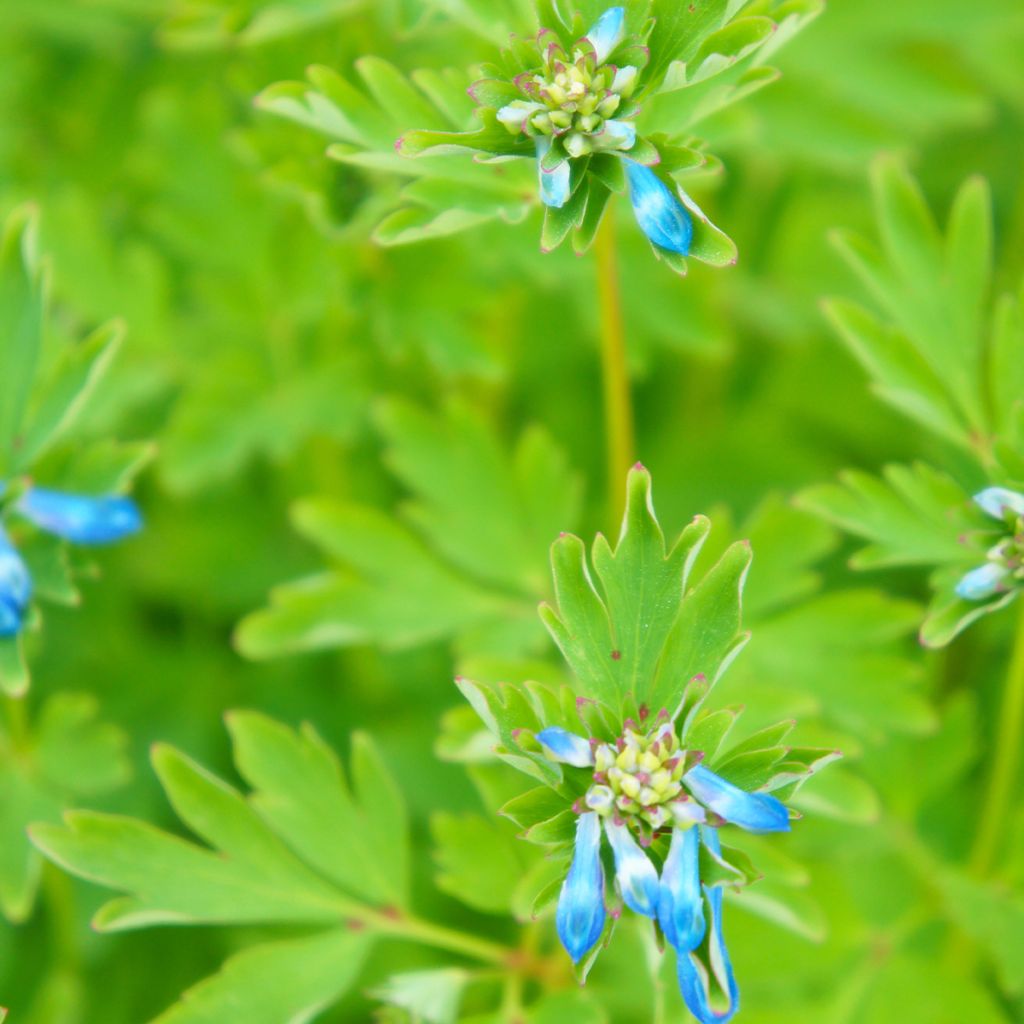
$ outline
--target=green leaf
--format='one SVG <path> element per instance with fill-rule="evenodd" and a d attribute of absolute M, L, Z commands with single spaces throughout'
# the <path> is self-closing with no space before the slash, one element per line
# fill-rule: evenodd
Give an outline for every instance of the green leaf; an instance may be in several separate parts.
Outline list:
<path fill-rule="evenodd" d="M 253 788 L 250 801 L 264 821 L 300 857 L 341 888 L 375 902 L 404 906 L 408 899 L 408 825 L 402 797 L 369 737 L 357 733 L 353 738 L 351 789 L 347 786 L 339 760 L 309 725 L 297 733 L 255 712 L 236 712 L 228 718 L 239 772 Z M 339 858 L 336 851 L 344 847 L 347 856 Z"/>
<path fill-rule="evenodd" d="M 739 643 L 739 594 L 750 558 L 749 548 L 740 544 L 684 598 L 690 568 L 710 525 L 705 519 L 695 519 L 668 552 L 650 501 L 650 476 L 639 466 L 630 472 L 627 484 L 627 507 L 618 544 L 614 551 L 602 536 L 595 541 L 593 559 L 596 581 L 591 578 L 583 543 L 566 534 L 551 548 L 557 608 L 542 606 L 541 615 L 576 675 L 578 692 L 621 710 L 628 702 L 675 710 L 685 685 L 695 675 L 704 674 L 712 684 Z"/>
<path fill-rule="evenodd" d="M 103 906 L 94 922 L 102 931 L 142 927 L 157 923 L 216 922 L 338 923 L 367 912 L 361 902 L 402 904 L 407 890 L 404 811 L 396 804 L 393 786 L 372 760 L 353 770 L 355 793 L 346 787 L 337 758 L 309 728 L 297 734 L 255 713 L 236 713 L 230 720 L 239 771 L 255 787 L 249 799 L 172 748 L 159 747 L 153 760 L 173 806 L 194 833 L 210 843 L 210 848 L 182 840 L 133 819 L 87 812 L 69 813 L 65 826 L 39 825 L 31 833 L 37 847 L 68 870 L 127 894 Z M 369 756 L 365 750 L 354 754 L 354 763 Z"/>
<path fill-rule="evenodd" d="M 976 557 L 961 538 L 989 525 L 969 502 L 968 496 L 949 476 L 918 462 L 913 467 L 887 466 L 881 479 L 856 471 L 841 473 L 839 484 L 820 485 L 806 489 L 798 497 L 799 506 L 818 514 L 849 532 L 872 542 L 854 557 L 852 564 L 859 568 L 905 565 L 970 564 Z"/>
<path fill-rule="evenodd" d="M 0 234 L 0 477 L 8 476 L 17 458 L 23 425 L 40 359 L 45 308 L 44 282 L 36 252 L 37 217 L 34 207 L 23 206 L 10 215 Z"/>
<path fill-rule="evenodd" d="M 370 991 L 370 996 L 387 1004 L 411 1012 L 414 1020 L 429 1024 L 454 1024 L 458 1018 L 459 1008 L 464 988 L 472 981 L 470 972 L 457 968 L 443 968 L 394 974 L 382 985 Z"/>
<path fill-rule="evenodd" d="M 292 514 L 298 529 L 338 563 L 337 568 L 274 590 L 269 608 L 249 616 L 238 628 L 237 643 L 249 657 L 273 657 L 291 651 L 370 643 L 396 650 L 440 639 L 456 639 L 463 651 L 518 655 L 537 649 L 544 635 L 536 626 L 535 603 L 547 588 L 543 551 L 553 534 L 578 516 L 581 482 L 547 432 L 527 428 L 510 450 L 480 416 L 463 405 L 451 405 L 442 416 L 429 414 L 407 402 L 381 403 L 377 423 L 388 445 L 386 463 L 415 496 L 400 511 L 413 530 L 377 510 L 326 499 L 299 501 Z"/>
<path fill-rule="evenodd" d="M 820 906 L 807 894 L 791 888 L 778 885 L 773 879 L 767 879 L 745 889 L 736 896 L 726 887 L 725 898 L 731 905 L 745 910 L 813 942 L 822 942 L 827 933 L 827 924 L 825 915 Z"/>
<path fill-rule="evenodd" d="M 30 916 L 40 878 L 41 859 L 31 845 L 26 831 L 32 822 L 59 822 L 61 811 L 76 798 L 104 793 L 123 785 L 131 771 L 126 755 L 126 737 L 120 729 L 97 720 L 98 703 L 90 694 L 59 694 L 45 701 L 23 744 L 8 743 L 8 737 L 0 732 L 0 786 L 6 797 L 0 804 L 0 912 L 15 923 Z"/>
<path fill-rule="evenodd" d="M 430 822 L 435 844 L 434 856 L 437 866 L 436 881 L 438 888 L 474 909 L 493 914 L 507 914 L 512 906 L 513 896 L 527 865 L 522 844 L 485 818 L 474 815 L 434 814 Z"/>
<path fill-rule="evenodd" d="M 836 330 L 858 360 L 874 380 L 873 389 L 878 396 L 927 428 L 965 448 L 970 448 L 970 441 L 960 417 L 949 397 L 944 383 L 905 335 L 891 328 L 887 328 L 860 306 L 843 300 L 833 300 L 825 304 L 825 311 Z"/>
<path fill-rule="evenodd" d="M 75 346 L 65 350 L 57 365 L 40 386 L 28 412 L 28 420 L 15 462 L 15 470 L 25 470 L 66 432 L 71 428 L 109 368 L 123 340 L 124 326 L 118 321 L 99 328 L 89 337 Z"/>
<path fill-rule="evenodd" d="M 883 364 L 886 377 L 879 376 L 882 396 L 905 412 L 927 425 L 959 442 L 987 434 L 987 398 L 982 389 L 986 339 L 986 310 L 992 259 L 990 199 L 986 184 L 976 177 L 967 181 L 954 202 L 944 241 L 916 181 L 896 158 L 880 157 L 872 166 L 872 184 L 881 250 L 862 240 L 844 235 L 835 236 L 836 245 L 894 326 L 901 352 Z M 909 372 L 927 385 L 919 402 L 903 388 Z M 936 380 L 959 421 L 955 428 L 949 424 L 946 409 L 937 409 Z M 918 356 L 915 366 L 906 350 L 909 346 Z M 893 372 L 903 382 L 893 390 Z M 892 360 L 898 361 L 899 369 L 894 371 Z"/>
<path fill-rule="evenodd" d="M 962 873 L 947 871 L 940 881 L 946 913 L 953 922 L 980 945 L 996 966 L 1004 990 L 1014 995 L 1024 992 L 1024 903 L 1017 894 L 1005 886 L 973 879 Z"/>
<path fill-rule="evenodd" d="M 302 651 L 374 642 L 393 649 L 425 643 L 477 625 L 495 616 L 501 608 L 501 600 L 448 569 L 410 531 L 375 509 L 323 499 L 312 499 L 298 503 L 292 511 L 296 527 L 334 558 L 344 561 L 348 566 L 279 587 L 270 594 L 270 607 L 249 615 L 239 626 L 235 637 L 240 650 L 248 657 L 263 658 Z"/>
<path fill-rule="evenodd" d="M 261 944 L 230 957 L 218 973 L 185 992 L 179 1002 L 158 1017 L 152 1024 L 223 1024 L 228 1020 L 243 1020 L 248 1024 L 280 1024 L 284 1021 L 299 1023 L 310 1021 L 326 1007 L 335 1002 L 354 985 L 373 943 L 373 938 L 365 933 L 339 929 L 304 938 Z"/>
<path fill-rule="evenodd" d="M 673 0 L 653 0 L 650 11 L 656 22 L 647 43 L 651 52 L 651 60 L 647 70 L 648 80 L 657 87 L 673 62 L 688 63 L 698 51 L 706 38 L 718 29 L 726 19 L 727 0 L 709 0 L 699 3 L 678 3 Z"/>
<path fill-rule="evenodd" d="M 23 640 L 20 635 L 15 637 L 0 637 L 0 690 L 10 698 L 20 699 L 29 689 L 30 676 L 24 654 Z"/>

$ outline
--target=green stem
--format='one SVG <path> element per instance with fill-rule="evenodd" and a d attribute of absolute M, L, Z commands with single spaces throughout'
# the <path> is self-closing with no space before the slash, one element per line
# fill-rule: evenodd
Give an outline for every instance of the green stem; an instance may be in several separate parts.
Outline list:
<path fill-rule="evenodd" d="M 6 728 L 12 749 L 18 751 L 24 747 L 28 740 L 29 731 L 26 704 L 25 698 L 5 697 L 0 697 L 0 705 L 3 711 L 3 721 Z"/>
<path fill-rule="evenodd" d="M 596 240 L 597 276 L 601 337 L 601 360 L 607 448 L 607 481 L 611 521 L 616 532 L 624 510 L 625 496 L 624 475 L 635 460 L 635 444 L 633 410 L 626 356 L 625 329 L 617 255 L 616 234 L 612 211 L 608 209 Z"/>
<path fill-rule="evenodd" d="M 995 865 L 1014 791 L 1017 774 L 1020 766 L 1022 737 L 1024 733 L 1024 599 L 1018 599 L 1019 610 L 1012 654 L 1003 692 L 991 772 L 977 831 L 968 861 L 968 868 L 973 875 L 979 878 L 987 877 Z"/>
<path fill-rule="evenodd" d="M 411 916 L 383 914 L 373 911 L 358 916 L 366 925 L 381 933 L 416 942 L 482 962 L 507 967 L 515 964 L 519 955 L 517 951 L 503 945 Z"/>

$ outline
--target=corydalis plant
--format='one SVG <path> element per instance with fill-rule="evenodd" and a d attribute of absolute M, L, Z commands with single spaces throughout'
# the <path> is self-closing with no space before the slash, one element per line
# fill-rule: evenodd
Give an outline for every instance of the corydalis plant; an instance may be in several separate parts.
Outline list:
<path fill-rule="evenodd" d="M 993 295 L 993 238 L 990 194 L 985 180 L 973 177 L 957 191 L 943 236 L 916 182 L 898 161 L 884 156 L 873 165 L 872 182 L 881 244 L 845 233 L 837 235 L 836 244 L 869 293 L 870 307 L 835 298 L 826 304 L 826 311 L 844 341 L 869 373 L 878 396 L 933 434 L 943 447 L 957 449 L 947 464 L 967 467 L 965 482 L 928 465 L 886 467 L 880 480 L 862 472 L 845 472 L 838 483 L 812 487 L 800 495 L 800 503 L 870 543 L 851 562 L 861 568 L 916 564 L 930 568 L 933 599 L 920 633 L 924 644 L 941 647 L 982 616 L 1003 609 L 1014 599 L 1020 584 L 1019 506 L 1024 476 L 1024 293 Z"/>
<path fill-rule="evenodd" d="M 836 757 L 836 751 L 784 746 L 792 721 L 772 726 L 736 743 L 726 742 L 736 709 L 707 710 L 707 694 L 749 638 L 740 629 L 741 593 L 752 555 L 748 543 L 734 543 L 699 583 L 690 581 L 690 572 L 711 525 L 698 516 L 668 550 L 652 507 L 649 473 L 637 466 L 629 475 L 623 528 L 615 549 L 599 534 L 589 562 L 581 540 L 565 534 L 552 551 L 557 606 L 542 605 L 542 617 L 573 671 L 574 685 L 559 692 L 537 684 L 497 687 L 461 679 L 458 685 L 498 741 L 497 755 L 543 784 L 505 805 L 503 812 L 524 828 L 526 837 L 572 859 L 558 892 L 556 920 L 560 940 L 585 977 L 601 945 L 609 941 L 622 905 L 655 922 L 676 955 L 680 989 L 689 1008 L 703 1024 L 730 1019 L 738 1007 L 738 993 L 721 926 L 723 887 L 743 888 L 758 876 L 747 855 L 721 842 L 722 831 L 783 832 L 791 827 L 785 802 L 815 771 Z"/>
<path fill-rule="evenodd" d="M 725 234 L 711 224 L 678 182 L 708 164 L 708 158 L 687 129 L 701 117 L 772 78 L 754 66 L 756 53 L 765 49 L 779 25 L 766 14 L 775 10 L 771 3 L 727 3 L 721 0 L 681 5 L 664 0 L 642 0 L 596 12 L 592 3 L 568 17 L 553 0 L 538 0 L 539 33 L 529 38 L 513 37 L 498 63 L 484 65 L 484 76 L 470 88 L 481 127 L 469 132 L 412 130 L 399 139 L 399 153 L 413 157 L 459 148 L 477 152 L 484 159 L 529 158 L 537 163 L 540 197 L 546 209 L 541 246 L 549 252 L 573 233 L 576 251 L 585 251 L 593 240 L 611 196 L 628 190 L 637 220 L 658 256 L 683 273 L 687 255 L 718 266 L 736 261 L 735 247 Z M 797 28 L 816 8 L 799 2 L 784 9 L 789 29 Z M 731 74 L 714 88 L 707 83 L 726 72 Z"/>

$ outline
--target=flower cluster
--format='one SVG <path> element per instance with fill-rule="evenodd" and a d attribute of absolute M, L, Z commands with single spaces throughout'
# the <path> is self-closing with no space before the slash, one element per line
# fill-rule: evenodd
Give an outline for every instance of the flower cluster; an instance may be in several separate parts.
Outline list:
<path fill-rule="evenodd" d="M 635 912 L 657 921 L 666 940 L 677 951 L 679 987 L 691 1012 L 703 1024 L 728 1021 L 738 1010 L 738 990 L 724 941 L 722 926 L 722 889 L 701 876 L 701 846 L 712 862 L 722 862 L 718 828 L 729 824 L 757 833 L 789 831 L 789 812 L 781 802 L 768 794 L 745 792 L 701 764 L 703 752 L 682 749 L 669 715 L 663 711 L 649 730 L 629 719 L 614 744 L 576 735 L 560 727 L 548 727 L 536 735 L 549 755 L 562 763 L 591 772 L 590 786 L 575 808 L 579 814 L 573 858 L 559 898 L 556 919 L 559 937 L 570 956 L 577 963 L 595 947 L 604 931 L 607 915 L 601 845 L 602 831 L 613 855 L 617 888 L 623 902 Z M 652 856 L 657 840 L 667 838 L 669 844 L 659 873 Z"/>
<path fill-rule="evenodd" d="M 117 495 L 94 497 L 71 494 L 30 486 L 14 495 L 12 488 L 10 507 L 12 512 L 47 533 L 78 544 L 101 544 L 114 542 L 138 531 L 142 524 L 138 508 L 131 499 Z M 5 529 L 0 524 L 0 637 L 15 637 L 22 629 L 31 601 L 33 588 L 30 571 Z M 8 489 L 0 483 L 0 497 L 9 494 Z"/>
<path fill-rule="evenodd" d="M 647 163 L 659 161 L 656 149 L 640 140 L 631 121 L 641 109 L 632 98 L 648 54 L 639 37 L 626 37 L 624 7 L 612 7 L 601 16 L 584 37 L 567 49 L 554 29 L 542 28 L 535 40 L 539 66 L 516 76 L 513 85 L 520 95 L 497 110 L 497 119 L 516 135 L 522 134 L 535 140 L 541 200 L 548 208 L 561 209 L 569 202 L 584 176 L 572 170 L 595 154 L 606 153 L 625 158 L 625 171 L 637 220 L 647 236 L 658 248 L 684 256 L 690 252 L 694 225 L 687 209 Z M 482 95 L 492 95 L 503 83 L 485 82 Z M 631 63 L 613 64 L 616 54 L 624 55 Z"/>
<path fill-rule="evenodd" d="M 1000 487 L 990 487 L 977 494 L 974 500 L 979 507 L 1002 527 L 1002 536 L 988 549 L 986 563 L 964 575 L 955 588 L 957 595 L 966 600 L 979 601 L 1001 593 L 1008 593 L 1024 584 L 1024 494 Z"/>

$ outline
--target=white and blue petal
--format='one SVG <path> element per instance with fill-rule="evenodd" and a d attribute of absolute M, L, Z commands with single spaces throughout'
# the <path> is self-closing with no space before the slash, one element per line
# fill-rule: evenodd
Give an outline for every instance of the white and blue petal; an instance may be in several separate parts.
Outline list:
<path fill-rule="evenodd" d="M 617 69 L 610 87 L 612 92 L 627 98 L 631 95 L 638 79 L 639 74 L 639 70 L 636 66 L 628 65 Z"/>
<path fill-rule="evenodd" d="M 651 168 L 626 160 L 626 168 L 630 191 L 630 196 L 637 222 L 651 242 L 663 249 L 684 255 L 689 253 L 693 235 L 693 224 L 691 216 L 678 198 Z"/>
<path fill-rule="evenodd" d="M 631 149 L 636 143 L 637 134 L 635 126 L 630 122 L 611 119 L 605 121 L 600 132 L 594 137 L 600 148 L 605 149 L 612 149 L 625 151 Z"/>
<path fill-rule="evenodd" d="M 551 146 L 551 139 L 541 135 L 536 141 L 540 197 L 545 206 L 558 209 L 565 206 L 571 196 L 571 171 L 569 161 L 565 160 L 554 170 L 548 171 L 544 169 L 542 162 Z"/>
<path fill-rule="evenodd" d="M 955 593 L 964 600 L 975 601 L 987 598 L 1000 591 L 1003 587 L 1006 579 L 1010 574 L 1010 569 L 994 562 L 990 562 L 965 574 L 955 586 Z"/>
<path fill-rule="evenodd" d="M 1017 515 L 1024 515 L 1024 495 L 1009 489 L 1000 487 L 990 487 L 973 496 L 975 503 L 991 517 L 1002 520 L 1008 510 Z"/>
<path fill-rule="evenodd" d="M 682 955 L 697 948 L 703 940 L 706 929 L 703 894 L 699 874 L 699 831 L 697 827 L 674 828 L 669 853 L 662 870 L 658 903 L 658 919 L 667 941 Z"/>
<path fill-rule="evenodd" d="M 24 615 L 31 598 L 32 588 L 31 579 L 27 568 L 20 555 L 11 543 L 5 532 L 0 527 L 0 637 L 9 637 L 17 635 L 22 627 Z"/>
<path fill-rule="evenodd" d="M 496 115 L 496 119 L 511 130 L 524 131 L 529 120 L 537 113 L 542 112 L 546 109 L 544 105 L 536 102 L 519 100 L 511 103 L 499 109 Z"/>
<path fill-rule="evenodd" d="M 561 890 L 556 911 L 556 925 L 558 936 L 574 963 L 578 963 L 596 944 L 604 929 L 606 914 L 604 902 L 604 874 L 600 856 L 601 825 L 599 816 L 592 811 L 581 815 L 577 824 L 573 860 Z"/>
<path fill-rule="evenodd" d="M 652 918 L 656 917 L 658 908 L 659 882 L 656 869 L 648 857 L 636 842 L 627 826 L 609 819 L 605 823 L 605 829 L 614 854 L 616 869 L 616 879 L 624 902 L 634 911 Z"/>
<path fill-rule="evenodd" d="M 594 766 L 594 757 L 593 748 L 589 740 L 559 727 L 549 727 L 536 734 L 536 738 L 555 760 L 580 768 Z"/>
<path fill-rule="evenodd" d="M 16 506 L 19 512 L 43 530 L 76 543 L 99 544 L 116 541 L 141 530 L 142 522 L 138 507 L 131 499 L 121 496 L 86 497 L 34 487 L 23 495 Z"/>
<path fill-rule="evenodd" d="M 726 821 L 752 832 L 782 832 L 791 830 L 787 808 L 777 799 L 767 794 L 747 792 L 730 783 L 702 765 L 696 765 L 683 779 L 685 786 L 702 804 Z"/>
<path fill-rule="evenodd" d="M 604 63 L 625 37 L 625 7 L 617 6 L 606 10 L 588 32 L 586 37 L 594 47 L 598 66 Z"/>
<path fill-rule="evenodd" d="M 681 993 L 689 1010 L 701 1024 L 725 1024 L 733 1018 L 739 1009 L 738 987 L 725 944 L 722 926 L 723 895 L 720 886 L 706 890 L 710 919 L 707 941 L 699 953 L 679 953 L 677 970 Z M 706 846 L 715 854 L 720 854 L 721 850 L 716 829 L 704 828 L 701 833 Z"/>

